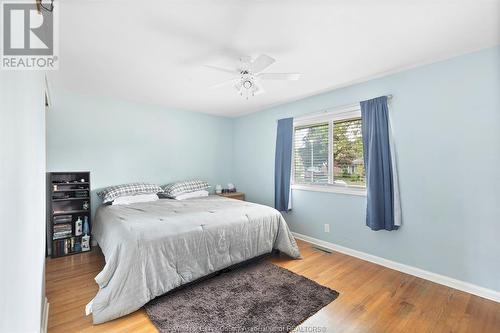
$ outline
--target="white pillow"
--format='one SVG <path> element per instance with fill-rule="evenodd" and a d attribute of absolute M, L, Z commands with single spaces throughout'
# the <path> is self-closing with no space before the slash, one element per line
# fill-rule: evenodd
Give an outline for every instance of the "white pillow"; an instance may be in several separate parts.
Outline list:
<path fill-rule="evenodd" d="M 115 199 L 112 203 L 114 205 L 127 205 L 133 203 L 143 202 L 147 202 L 159 200 L 158 195 L 156 194 L 138 194 L 136 195 L 126 196 L 122 196 Z"/>
<path fill-rule="evenodd" d="M 209 192 L 205 190 L 201 190 L 197 191 L 191 192 L 181 194 L 176 196 L 174 199 L 179 200 L 183 200 L 192 198 L 207 197 L 209 194 Z"/>

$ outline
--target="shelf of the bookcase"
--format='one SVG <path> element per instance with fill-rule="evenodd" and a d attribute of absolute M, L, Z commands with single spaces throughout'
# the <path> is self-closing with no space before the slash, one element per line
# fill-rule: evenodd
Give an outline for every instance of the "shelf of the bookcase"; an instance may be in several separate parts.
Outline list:
<path fill-rule="evenodd" d="M 62 183 L 52 182 L 52 185 L 62 186 L 77 185 L 89 185 L 89 182 L 78 182 L 64 183 L 64 182 Z"/>
<path fill-rule="evenodd" d="M 51 258 L 57 258 L 71 255 L 76 254 L 82 253 L 89 252 L 91 251 L 91 247 L 89 250 L 85 251 L 81 251 L 75 252 L 75 251 L 65 254 L 64 253 L 58 254 L 57 255 L 54 253 L 51 254 Z M 62 238 L 54 239 L 51 241 L 54 243 L 59 241 L 63 241 L 66 239 L 77 238 L 75 239 L 80 239 L 84 236 L 83 234 L 79 236 L 74 236 L 74 235 Z M 54 247 L 53 249 L 55 249 Z"/>
<path fill-rule="evenodd" d="M 53 197 L 52 201 L 55 202 L 69 201 L 82 200 L 90 200 L 90 197 L 83 197 L 79 198 L 66 198 L 54 199 Z"/>
<path fill-rule="evenodd" d="M 54 193 L 68 192 L 83 191 L 89 191 L 89 188 L 83 188 L 81 189 L 61 189 L 51 191 Z"/>
<path fill-rule="evenodd" d="M 61 238 L 53 239 L 53 241 L 57 241 L 71 238 L 81 238 L 85 235 L 81 235 L 77 236 L 71 235 L 72 236 L 68 236 Z"/>
<path fill-rule="evenodd" d="M 88 213 L 91 211 L 87 210 L 71 210 L 67 211 L 54 211 L 53 214 L 54 216 L 61 215 L 79 214 L 82 213 Z"/>

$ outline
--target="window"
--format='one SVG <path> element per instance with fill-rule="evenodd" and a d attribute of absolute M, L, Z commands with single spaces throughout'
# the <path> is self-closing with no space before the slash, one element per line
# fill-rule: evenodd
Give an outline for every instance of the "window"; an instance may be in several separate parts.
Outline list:
<path fill-rule="evenodd" d="M 365 173 L 363 155 L 363 144 L 361 128 L 361 116 L 359 107 L 352 107 L 351 109 L 319 116 L 306 118 L 300 118 L 294 122 L 293 163 L 292 167 L 294 188 L 298 188 L 302 185 L 319 188 L 345 188 L 363 190 L 365 186 Z"/>
<path fill-rule="evenodd" d="M 363 143 L 361 129 L 361 118 L 337 121 L 333 121 L 333 176 L 334 182 L 349 185 L 365 186 L 365 174 L 363 154 Z"/>
<path fill-rule="evenodd" d="M 295 183 L 305 184 L 328 184 L 329 180 L 329 147 L 328 143 L 329 131 L 329 123 L 317 124 L 295 128 L 294 133 L 294 157 Z"/>

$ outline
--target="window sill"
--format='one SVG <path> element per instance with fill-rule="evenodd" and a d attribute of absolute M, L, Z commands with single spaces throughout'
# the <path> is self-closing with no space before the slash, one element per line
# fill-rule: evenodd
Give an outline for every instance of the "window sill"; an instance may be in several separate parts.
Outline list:
<path fill-rule="evenodd" d="M 336 193 L 349 195 L 360 196 L 366 196 L 366 188 L 348 187 L 336 185 L 316 185 L 296 184 L 292 184 L 290 189 L 295 190 L 310 191 L 321 192 Z"/>

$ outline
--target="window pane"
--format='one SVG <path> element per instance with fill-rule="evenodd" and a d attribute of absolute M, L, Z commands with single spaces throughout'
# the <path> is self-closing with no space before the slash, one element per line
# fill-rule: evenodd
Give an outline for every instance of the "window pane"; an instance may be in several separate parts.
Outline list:
<path fill-rule="evenodd" d="M 334 122 L 333 133 L 333 164 L 334 182 L 337 184 L 358 185 L 365 186 L 365 173 L 363 155 L 363 145 L 361 129 L 361 119 L 355 119 L 353 120 Z"/>
<path fill-rule="evenodd" d="M 296 128 L 294 132 L 294 183 L 301 184 L 327 184 L 329 179 L 328 174 L 328 158 L 329 152 L 328 150 L 329 124 L 319 124 L 301 127 Z"/>

